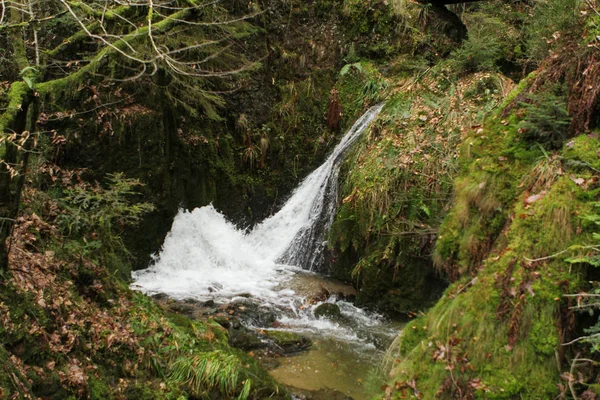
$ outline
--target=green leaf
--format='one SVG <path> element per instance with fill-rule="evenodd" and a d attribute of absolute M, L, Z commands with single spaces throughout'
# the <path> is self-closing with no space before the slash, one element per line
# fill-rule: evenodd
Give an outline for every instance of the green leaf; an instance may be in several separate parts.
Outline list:
<path fill-rule="evenodd" d="M 354 68 L 358 70 L 360 72 L 362 72 L 362 66 L 360 62 L 356 62 L 358 63 L 348 64 L 347 64 L 341 69 L 340 74 L 342 76 L 343 76 L 349 73 L 352 68 Z"/>
<path fill-rule="evenodd" d="M 33 89 L 34 81 L 34 79 L 32 77 L 28 76 L 24 76 L 23 79 L 27 85 L 28 85 L 29 89 Z"/>

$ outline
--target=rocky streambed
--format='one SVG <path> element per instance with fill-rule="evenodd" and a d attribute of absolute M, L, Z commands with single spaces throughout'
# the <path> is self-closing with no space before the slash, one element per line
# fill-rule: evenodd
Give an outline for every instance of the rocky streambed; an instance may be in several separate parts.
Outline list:
<path fill-rule="evenodd" d="M 152 297 L 168 311 L 193 319 L 215 321 L 228 331 L 230 345 L 245 351 L 259 362 L 277 380 L 288 387 L 297 399 L 351 399 L 360 400 L 368 398 L 369 386 L 367 379 L 376 375 L 385 350 L 400 331 L 401 324 L 356 307 L 352 303 L 355 293 L 351 286 L 315 274 L 298 271 L 285 284 L 288 289 L 294 291 L 296 300 L 284 306 L 265 303 L 249 294 L 240 294 L 226 301 L 222 300 L 173 299 L 164 294 L 156 294 Z"/>

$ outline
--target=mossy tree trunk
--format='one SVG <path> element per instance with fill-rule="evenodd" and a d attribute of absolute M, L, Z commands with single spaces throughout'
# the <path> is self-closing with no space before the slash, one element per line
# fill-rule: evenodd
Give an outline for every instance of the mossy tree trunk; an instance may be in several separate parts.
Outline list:
<path fill-rule="evenodd" d="M 30 86 L 33 82 L 34 76 L 34 70 L 30 68 L 26 53 L 24 37 L 20 29 L 11 32 L 12 52 L 16 65 L 23 76 L 29 80 L 30 84 L 23 81 L 13 82 L 8 92 L 8 106 L 0 117 L 0 133 L 2 133 L 3 145 L 2 163 L 0 167 L 0 274 L 8 269 L 8 256 L 10 249 L 10 239 L 20 206 L 21 192 L 25 179 L 25 174 L 33 140 L 30 133 L 35 131 L 35 122 L 37 118 L 37 107 L 32 105 L 34 97 Z M 21 18 L 18 12 L 13 9 L 10 15 L 10 22 L 15 23 L 20 22 Z"/>
<path fill-rule="evenodd" d="M 10 239 L 15 222 L 18 216 L 21 200 L 21 195 L 27 172 L 29 157 L 33 148 L 34 139 L 31 133 L 35 131 L 35 126 L 38 115 L 38 104 L 33 96 L 27 96 L 26 101 L 21 105 L 21 109 L 17 112 L 12 123 L 13 139 L 5 141 L 4 162 L 0 168 L 0 272 L 6 271 L 8 267 L 8 256 L 10 249 Z"/>

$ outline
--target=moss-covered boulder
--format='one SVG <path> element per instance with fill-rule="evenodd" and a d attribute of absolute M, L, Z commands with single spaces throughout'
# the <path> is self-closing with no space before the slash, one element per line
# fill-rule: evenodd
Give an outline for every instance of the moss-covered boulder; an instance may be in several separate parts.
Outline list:
<path fill-rule="evenodd" d="M 340 309 L 338 305 L 334 303 L 323 303 L 316 307 L 314 311 L 314 315 L 318 318 L 337 319 L 341 317 L 341 313 Z"/>

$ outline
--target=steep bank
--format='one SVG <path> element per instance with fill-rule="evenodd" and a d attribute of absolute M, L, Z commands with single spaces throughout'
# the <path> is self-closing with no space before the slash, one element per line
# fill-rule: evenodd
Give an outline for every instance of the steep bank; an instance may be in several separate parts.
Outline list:
<path fill-rule="evenodd" d="M 468 6 L 462 16 L 470 32 L 469 39 L 446 59 L 431 68 L 423 67 L 404 81 L 390 83 L 392 95 L 377 127 L 348 166 L 344 198 L 330 240 L 334 272 L 355 279 L 361 301 L 409 314 L 425 308 L 428 301 L 436 304 L 404 328 L 387 360 L 391 375 L 381 397 L 462 399 L 481 398 L 597 398 L 597 306 L 592 302 L 596 292 L 598 168 L 598 8 L 596 3 L 550 1 L 533 7 L 516 2 L 499 7 L 490 5 Z M 524 71 L 537 65 L 535 73 L 525 74 L 515 90 L 506 75 L 519 79 L 519 63 Z M 428 296 L 444 285 L 440 278 L 450 283 L 440 300 Z"/>

